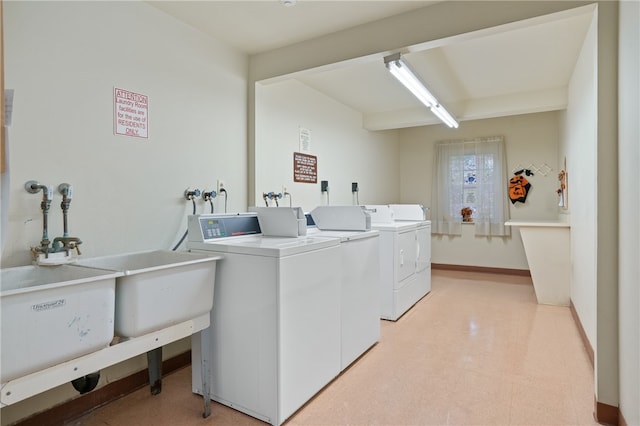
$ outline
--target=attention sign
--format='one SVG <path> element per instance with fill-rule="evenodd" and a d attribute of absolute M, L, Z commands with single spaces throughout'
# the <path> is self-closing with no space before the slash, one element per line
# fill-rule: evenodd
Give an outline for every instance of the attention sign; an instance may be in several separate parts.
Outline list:
<path fill-rule="evenodd" d="M 114 130 L 115 134 L 142 138 L 148 138 L 148 96 L 117 88 L 114 88 Z"/>

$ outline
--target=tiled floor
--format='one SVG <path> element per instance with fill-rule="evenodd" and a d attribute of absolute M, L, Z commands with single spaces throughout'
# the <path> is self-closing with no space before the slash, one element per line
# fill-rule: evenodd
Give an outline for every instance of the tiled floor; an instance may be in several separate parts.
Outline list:
<path fill-rule="evenodd" d="M 381 341 L 288 420 L 289 425 L 593 425 L 593 371 L 568 308 L 538 305 L 529 279 L 521 277 L 433 270 L 433 291 L 397 322 L 381 321 Z M 100 409 L 71 424 L 122 426 L 145 425 L 265 425 L 259 421 L 216 403 L 212 403 L 212 416 L 202 419 L 202 398 L 191 393 L 189 367 L 164 378 L 162 395 L 151 397 L 147 387 Z"/>

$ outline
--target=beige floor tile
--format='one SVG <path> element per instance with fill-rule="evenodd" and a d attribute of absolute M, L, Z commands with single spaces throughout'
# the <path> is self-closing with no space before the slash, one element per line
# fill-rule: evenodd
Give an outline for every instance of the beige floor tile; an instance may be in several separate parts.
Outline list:
<path fill-rule="evenodd" d="M 579 424 L 577 415 L 569 384 L 546 381 L 528 377 L 514 379 L 511 406 L 511 425 L 575 425 Z"/>
<path fill-rule="evenodd" d="M 432 271 L 433 291 L 396 322 L 381 321 L 381 341 L 365 354 L 289 419 L 287 425 L 595 425 L 593 418 L 593 371 L 568 308 L 537 305 L 530 278 L 491 274 Z M 265 423 L 213 402 L 211 418 L 202 419 L 202 398 L 191 393 L 190 367 L 166 377 L 162 394 L 153 398 L 145 388 L 97 410 L 73 423 L 79 426 L 107 425 L 111 426 L 154 425 L 257 425 Z"/>

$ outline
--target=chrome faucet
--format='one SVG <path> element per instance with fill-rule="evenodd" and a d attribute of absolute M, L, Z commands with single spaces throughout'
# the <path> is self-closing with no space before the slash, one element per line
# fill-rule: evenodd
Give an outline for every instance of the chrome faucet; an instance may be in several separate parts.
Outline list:
<path fill-rule="evenodd" d="M 65 251 L 68 256 L 70 251 L 76 249 L 78 255 L 81 255 L 81 253 L 78 246 L 83 242 L 77 237 L 56 237 L 53 241 L 52 247 L 52 251 L 57 253 L 58 252 Z"/>
<path fill-rule="evenodd" d="M 49 240 L 48 233 L 48 214 L 53 196 L 53 187 L 48 185 L 43 185 L 36 181 L 29 181 L 25 183 L 25 189 L 31 193 L 37 193 L 43 190 L 43 198 L 41 203 L 41 207 L 43 214 L 43 234 L 40 246 L 32 247 L 31 250 L 34 260 L 38 259 L 40 254 L 44 254 L 45 259 L 49 259 L 49 254 L 56 253 L 64 251 L 68 257 L 71 250 L 76 250 L 79 256 L 81 253 L 78 247 L 82 242 L 78 237 L 69 237 L 67 216 L 72 196 L 72 186 L 66 183 L 61 184 L 57 187 L 59 192 L 63 197 L 61 205 L 63 213 L 63 236 L 54 238 L 53 243 Z"/>

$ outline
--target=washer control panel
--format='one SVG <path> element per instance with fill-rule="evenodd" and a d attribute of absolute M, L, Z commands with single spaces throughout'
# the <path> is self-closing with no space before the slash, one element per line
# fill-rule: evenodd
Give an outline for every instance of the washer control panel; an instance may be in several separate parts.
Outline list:
<path fill-rule="evenodd" d="M 188 223 L 188 241 L 197 242 L 204 242 L 229 237 L 261 233 L 260 227 L 257 219 L 257 215 L 253 214 L 223 215 L 209 214 L 211 215 L 195 215 L 189 216 Z"/>

